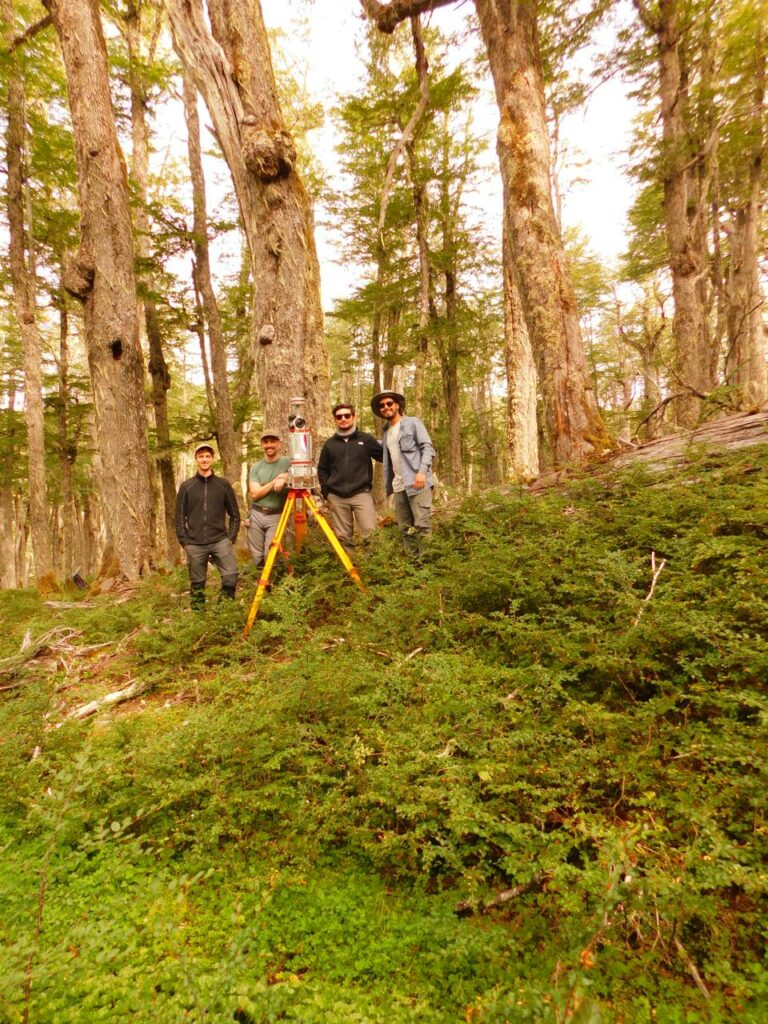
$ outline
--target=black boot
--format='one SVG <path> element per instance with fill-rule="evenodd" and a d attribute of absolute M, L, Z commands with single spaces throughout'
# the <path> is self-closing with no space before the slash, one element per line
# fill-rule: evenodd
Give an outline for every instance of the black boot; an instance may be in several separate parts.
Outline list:
<path fill-rule="evenodd" d="M 221 595 L 223 599 L 233 600 L 235 596 L 236 585 L 232 586 L 222 586 Z"/>
<path fill-rule="evenodd" d="M 190 599 L 191 609 L 199 611 L 204 610 L 205 604 L 205 584 L 192 584 L 190 587 Z"/>

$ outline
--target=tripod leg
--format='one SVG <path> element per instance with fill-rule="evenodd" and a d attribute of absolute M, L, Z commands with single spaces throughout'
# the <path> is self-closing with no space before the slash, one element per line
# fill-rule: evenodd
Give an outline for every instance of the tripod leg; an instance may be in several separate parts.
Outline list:
<path fill-rule="evenodd" d="M 304 496 L 306 502 L 342 564 L 355 583 L 366 594 L 367 590 L 362 582 L 358 571 L 351 561 L 326 519 L 310 495 L 307 492 Z"/>
<path fill-rule="evenodd" d="M 256 617 L 262 599 L 266 590 L 271 572 L 275 563 L 278 551 L 281 550 L 281 544 L 296 498 L 295 492 L 291 490 L 286 501 L 261 574 L 243 634 L 244 639 L 248 636 Z"/>

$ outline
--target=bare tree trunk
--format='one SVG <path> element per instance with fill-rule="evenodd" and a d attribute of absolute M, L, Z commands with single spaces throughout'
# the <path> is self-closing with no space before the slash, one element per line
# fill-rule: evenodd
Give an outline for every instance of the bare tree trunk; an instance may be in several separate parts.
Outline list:
<path fill-rule="evenodd" d="M 663 139 L 665 224 L 674 302 L 673 336 L 675 341 L 675 377 L 684 394 L 676 404 L 676 420 L 681 427 L 692 427 L 697 423 L 701 409 L 701 397 L 711 389 L 712 382 L 710 374 L 711 354 L 703 350 L 704 316 L 699 283 L 704 271 L 698 238 L 692 229 L 695 225 L 691 207 L 694 200 L 689 184 L 688 134 L 683 115 L 687 84 L 681 68 L 680 52 L 681 34 L 678 0 L 660 0 L 657 14 L 652 13 L 643 0 L 633 0 L 646 28 L 656 36 Z"/>
<path fill-rule="evenodd" d="M 505 227 L 503 235 L 504 313 L 504 346 L 507 383 L 507 427 L 508 475 L 515 480 L 527 480 L 539 474 L 539 457 L 537 411 L 537 382 L 536 367 L 515 279 L 515 272 L 511 257 L 508 234 Z"/>
<path fill-rule="evenodd" d="M 59 355 L 57 363 L 58 379 L 58 399 L 57 422 L 59 471 L 61 482 L 62 530 L 62 566 L 64 579 L 70 579 L 74 571 L 74 553 L 75 513 L 73 501 L 73 467 L 76 455 L 76 450 L 69 440 L 69 360 L 68 315 L 66 305 L 66 295 L 62 286 L 59 290 L 58 306 L 59 310 Z"/>
<path fill-rule="evenodd" d="M 126 170 L 112 115 L 106 48 L 96 0 L 46 0 L 62 46 L 72 116 L 80 193 L 81 247 L 66 276 L 66 289 L 84 303 L 85 334 L 96 415 L 97 434 L 103 472 L 99 482 L 109 535 L 119 572 L 131 580 L 152 564 L 151 497 L 144 390 L 144 367 L 139 339 L 133 242 Z"/>
<path fill-rule="evenodd" d="M 726 318 L 728 346 L 726 369 L 727 382 L 738 389 L 740 409 L 747 410 L 761 407 L 768 397 L 768 382 L 766 378 L 766 346 L 763 322 L 764 298 L 761 285 L 759 261 L 760 243 L 760 219 L 762 192 L 762 166 L 764 151 L 764 127 L 766 59 L 761 31 L 754 45 L 757 64 L 752 104 L 751 131 L 753 142 L 749 154 L 748 193 L 745 204 L 734 212 L 731 237 Z"/>
<path fill-rule="evenodd" d="M 504 216 L 522 309 L 536 363 L 544 429 L 555 466 L 580 460 L 610 443 L 599 413 L 587 367 L 573 287 L 551 199 L 551 170 L 541 61 L 537 25 L 537 3 L 512 0 L 474 0 L 494 82 L 500 114 L 497 142 L 504 193 Z"/>
<path fill-rule="evenodd" d="M 199 0 L 165 0 L 177 53 L 204 98 L 231 173 L 250 250 L 253 274 L 253 345 L 264 422 L 285 422 L 291 395 L 306 395 L 309 423 L 330 432 L 329 387 L 313 220 L 309 200 L 294 166 L 296 155 L 292 138 L 286 128 L 278 102 L 266 33 L 259 0 L 208 0 L 209 32 Z"/>
<path fill-rule="evenodd" d="M 9 231 L 9 264 L 15 309 L 23 346 L 25 393 L 25 418 L 27 427 L 28 461 L 29 511 L 35 574 L 38 586 L 54 578 L 53 554 L 48 519 L 48 507 L 44 444 L 44 406 L 43 402 L 41 342 L 36 320 L 36 286 L 30 225 L 25 223 L 24 182 L 25 178 L 24 157 L 26 150 L 25 93 L 22 75 L 12 58 L 7 97 L 8 103 L 6 141 L 8 227 Z M 10 0 L 3 0 L 0 9 L 9 35 L 13 30 L 13 7 Z"/>
<path fill-rule="evenodd" d="M 149 357 L 148 366 L 151 382 L 151 398 L 154 415 L 157 451 L 155 460 L 160 479 L 163 511 L 159 533 L 159 546 L 168 560 L 173 561 L 178 553 L 175 531 L 174 515 L 176 490 L 175 485 L 168 415 L 167 393 L 171 385 L 171 377 L 164 354 L 160 324 L 154 297 L 155 285 L 153 273 L 146 273 L 146 294 L 142 301 Z M 131 171 L 139 201 L 135 209 L 136 239 L 137 254 L 148 262 L 150 225 L 147 210 L 149 154 L 149 134 L 147 119 L 148 94 L 141 66 L 142 0 L 131 1 L 128 5 L 125 22 L 129 59 L 128 75 L 131 100 L 132 149 Z M 147 60 L 151 60 L 154 49 L 152 42 Z M 155 39 L 159 28 L 158 19 L 156 14 Z"/>
<path fill-rule="evenodd" d="M 234 485 L 236 493 L 240 493 L 240 459 L 235 436 L 233 413 L 228 380 L 227 357 L 221 318 L 211 279 L 208 240 L 205 181 L 203 171 L 200 142 L 200 128 L 197 107 L 197 91 L 186 74 L 183 80 L 184 106 L 188 137 L 189 164 L 193 190 L 193 272 L 196 290 L 201 297 L 210 346 L 212 385 L 215 402 L 211 409 L 220 450 L 224 474 Z"/>

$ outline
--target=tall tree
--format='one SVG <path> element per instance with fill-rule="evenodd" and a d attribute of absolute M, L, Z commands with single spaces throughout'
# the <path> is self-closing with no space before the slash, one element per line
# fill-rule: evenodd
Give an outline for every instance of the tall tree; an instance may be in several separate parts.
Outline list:
<path fill-rule="evenodd" d="M 508 254 L 515 266 L 514 275 L 505 274 L 505 283 L 515 280 L 536 362 L 544 428 L 552 461 L 557 465 L 580 460 L 607 443 L 607 436 L 591 387 L 569 271 L 552 204 L 550 162 L 542 64 L 538 35 L 538 3 L 534 0 L 474 0 L 493 80 L 500 117 L 497 143 L 504 194 L 504 224 L 509 237 Z M 391 32 L 402 19 L 454 0 L 393 0 L 389 3 L 361 0 L 362 6 L 382 31 Z"/>
<path fill-rule="evenodd" d="M 197 92 L 188 76 L 184 74 L 183 89 L 184 108 L 187 130 L 189 163 L 193 195 L 193 279 L 208 337 L 212 378 L 213 405 L 211 409 L 220 450 L 224 472 L 238 492 L 240 483 L 240 459 L 236 438 L 227 367 L 227 356 L 221 317 L 211 277 L 208 238 L 208 226 L 205 182 L 201 152 Z"/>
<path fill-rule="evenodd" d="M 727 203 L 728 264 L 725 285 L 726 356 L 725 381 L 735 392 L 737 407 L 744 409 L 758 408 L 768 399 L 768 382 L 766 378 L 766 336 L 763 324 L 765 303 L 759 267 L 761 222 L 765 183 L 764 166 L 766 143 L 766 23 L 768 4 L 764 1 L 733 4 L 724 56 L 726 92 L 734 113 L 723 128 L 723 140 L 720 150 L 720 195 Z"/>
<path fill-rule="evenodd" d="M 18 53 L 11 56 L 7 98 L 6 164 L 8 177 L 7 202 L 9 233 L 9 262 L 16 314 L 20 329 L 24 356 L 25 415 L 28 439 L 28 470 L 30 523 L 36 579 L 39 585 L 53 575 L 54 567 L 48 515 L 48 493 L 45 462 L 41 340 L 37 322 L 35 257 L 30 224 L 25 222 L 25 210 L 30 209 L 24 190 L 26 153 L 25 86 Z M 4 40 L 10 51 L 13 41 L 14 14 L 11 0 L 2 0 L 0 11 L 5 25 Z"/>
<path fill-rule="evenodd" d="M 702 400 L 714 386 L 714 363 L 702 293 L 707 270 L 707 255 L 704 249 L 709 173 L 706 163 L 711 145 L 696 137 L 686 120 L 691 70 L 689 7 L 687 0 L 659 0 L 658 4 L 633 0 L 642 22 L 656 42 L 657 82 L 663 137 L 662 168 L 664 216 L 674 304 L 673 336 L 675 341 L 675 390 L 679 392 L 675 418 L 680 426 L 694 426 L 700 416 Z"/>
<path fill-rule="evenodd" d="M 305 394 L 311 423 L 329 428 L 327 358 L 324 344 L 318 262 L 315 248 L 313 219 L 309 199 L 295 167 L 296 149 L 285 124 L 277 95 L 266 30 L 259 0 L 207 0 L 208 30 L 201 0 L 165 0 L 177 53 L 207 104 L 222 151 L 230 170 L 251 255 L 253 283 L 253 349 L 264 421 L 283 423 L 292 394 Z"/>
<path fill-rule="evenodd" d="M 151 398 L 157 444 L 155 460 L 159 474 L 162 506 L 158 524 L 160 547 L 166 556 L 173 559 L 177 551 L 174 520 L 175 496 L 176 492 L 170 436 L 167 395 L 171 385 L 171 376 L 165 356 L 162 333 L 155 295 L 156 287 L 149 258 L 150 238 L 150 220 L 148 212 L 148 186 L 150 146 L 148 69 L 153 59 L 161 25 L 160 11 L 156 8 L 151 9 L 153 17 L 146 54 L 142 52 L 146 6 L 141 0 L 129 0 L 123 20 L 128 60 L 128 80 L 130 96 L 132 152 L 130 170 L 137 199 L 134 210 L 137 255 L 145 276 L 142 303 L 149 359 L 148 366 L 151 382 Z"/>
<path fill-rule="evenodd" d="M 46 0 L 61 46 L 66 71 L 78 173 L 81 223 L 81 246 L 67 270 L 65 288 L 83 303 L 85 336 L 93 394 L 101 469 L 99 480 L 105 519 L 118 571 L 131 580 L 151 564 L 153 549 L 151 530 L 152 508 L 148 453 L 143 360 L 140 344 L 134 263 L 134 249 L 126 168 L 117 136 L 111 102 L 106 48 L 97 0 Z"/>

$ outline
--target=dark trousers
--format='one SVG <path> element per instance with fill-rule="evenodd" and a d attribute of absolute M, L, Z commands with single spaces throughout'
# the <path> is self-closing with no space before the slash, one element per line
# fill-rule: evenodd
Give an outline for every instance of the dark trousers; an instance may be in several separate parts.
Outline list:
<path fill-rule="evenodd" d="M 229 596 L 233 596 L 236 588 L 238 577 L 237 563 L 232 543 L 227 537 L 213 544 L 201 545 L 188 544 L 185 550 L 187 560 L 191 592 L 202 592 L 205 587 L 209 560 L 215 565 L 221 574 L 222 590 Z"/>

